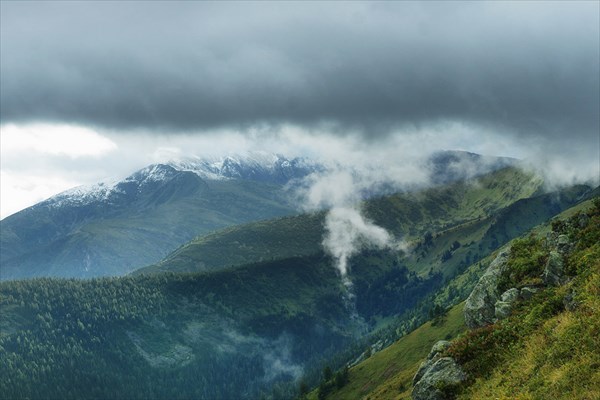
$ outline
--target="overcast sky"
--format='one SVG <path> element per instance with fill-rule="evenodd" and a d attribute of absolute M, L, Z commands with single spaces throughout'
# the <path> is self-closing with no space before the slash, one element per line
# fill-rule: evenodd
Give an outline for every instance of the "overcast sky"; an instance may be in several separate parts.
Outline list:
<path fill-rule="evenodd" d="M 123 176 L 148 163 L 189 154 L 213 154 L 261 149 L 291 153 L 345 158 L 347 152 L 374 159 L 382 151 L 400 158 L 444 147 L 530 158 L 564 180 L 598 178 L 600 165 L 599 2 L 514 2 L 310 2 L 286 3 L 264 2 L 17 2 L 1 1 L 1 65 L 1 190 L 0 213 L 2 217 L 73 185 Z"/>

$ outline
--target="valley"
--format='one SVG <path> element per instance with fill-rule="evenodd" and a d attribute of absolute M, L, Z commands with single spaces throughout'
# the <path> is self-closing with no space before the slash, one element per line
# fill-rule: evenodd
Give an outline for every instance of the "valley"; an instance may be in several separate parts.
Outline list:
<path fill-rule="evenodd" d="M 321 380 L 321 370 L 326 365 L 336 369 L 356 358 L 363 359 L 365 346 L 375 353 L 366 365 L 395 352 L 395 340 L 406 340 L 420 333 L 409 333 L 430 318 L 436 319 L 442 310 L 466 299 L 496 249 L 559 213 L 587 199 L 596 193 L 586 186 L 575 186 L 552 193 L 543 193 L 539 178 L 510 166 L 467 181 L 460 181 L 420 192 L 402 193 L 365 200 L 361 207 L 368 218 L 409 243 L 408 250 L 364 249 L 350 259 L 351 299 L 335 268 L 333 258 L 321 247 L 325 211 L 235 226 L 199 237 L 180 247 L 158 264 L 138 270 L 129 276 L 86 280 L 49 278 L 9 281 L 0 284 L 2 319 L 0 343 L 2 375 L 7 377 L 0 391 L 18 397 L 42 398 L 49 397 L 208 398 L 292 398 L 298 395 L 298 381 L 313 387 Z M 406 379 L 439 329 L 435 328 L 430 340 L 411 350 L 415 355 L 382 375 L 391 379 L 391 370 L 404 375 L 400 387 L 409 390 Z M 369 387 L 368 393 L 386 393 L 387 379 Z M 462 328 L 452 322 L 444 336 L 455 337 Z M 351 388 L 356 389 L 358 365 L 350 370 Z M 453 322 L 458 311 L 448 312 Z M 443 328 L 446 322 L 431 322 Z"/>

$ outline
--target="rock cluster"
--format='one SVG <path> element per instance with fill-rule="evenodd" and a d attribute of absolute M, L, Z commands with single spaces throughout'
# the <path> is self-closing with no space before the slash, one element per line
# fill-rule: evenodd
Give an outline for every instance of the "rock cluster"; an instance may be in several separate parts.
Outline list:
<path fill-rule="evenodd" d="M 428 369 L 441 357 L 441 353 L 445 350 L 450 346 L 450 341 L 440 340 L 433 346 L 426 360 L 423 362 L 421 364 L 413 379 L 413 387 L 420 380 Z"/>
<path fill-rule="evenodd" d="M 507 267 L 507 262 L 509 255 L 509 250 L 504 250 L 494 259 L 486 271 L 480 279 L 467 299 L 464 308 L 465 324 L 471 329 L 481 327 L 493 323 L 496 319 L 495 303 L 500 299 L 500 293 L 498 293 L 498 285 L 500 277 Z"/>
<path fill-rule="evenodd" d="M 546 285 L 553 286 L 559 286 L 564 284 L 568 281 L 568 277 L 566 275 L 564 263 L 564 258 L 572 249 L 573 245 L 570 241 L 567 235 L 563 234 L 558 235 L 554 234 L 550 234 L 546 240 L 547 244 L 551 249 L 542 277 Z"/>
<path fill-rule="evenodd" d="M 510 249 L 503 251 L 494 259 L 465 302 L 464 313 L 466 326 L 472 329 L 482 327 L 493 323 L 500 319 L 508 317 L 516 301 L 530 299 L 540 288 L 530 286 L 519 288 L 511 288 L 503 293 L 499 293 L 498 284 L 502 275 L 506 270 Z M 549 256 L 542 274 L 544 284 L 548 286 L 560 286 L 568 282 L 568 277 L 565 268 L 564 260 L 573 247 L 567 235 L 552 233 L 547 237 L 546 244 L 549 249 Z M 586 224 L 586 220 L 582 218 L 579 223 Z"/>
<path fill-rule="evenodd" d="M 438 341 L 432 348 L 426 360 L 422 363 L 413 380 L 414 387 L 412 393 L 413 400 L 442 400 L 447 398 L 450 390 L 457 385 L 466 380 L 466 375 L 456 361 L 450 357 L 442 357 L 443 352 L 450 346 L 450 342 L 446 341 Z"/>
<path fill-rule="evenodd" d="M 544 286 L 557 286 L 566 284 L 569 280 L 565 266 L 565 259 L 572 250 L 574 245 L 566 234 L 551 232 L 546 239 L 546 245 L 549 255 L 542 274 L 543 285 L 512 288 L 500 293 L 499 285 L 502 275 L 507 271 L 510 248 L 501 251 L 493 261 L 478 282 L 465 302 L 464 311 L 465 322 L 468 328 L 473 329 L 485 326 L 508 317 L 517 302 L 530 299 Z M 467 378 L 464 372 L 456 361 L 450 357 L 443 356 L 445 351 L 451 344 L 447 341 L 439 341 L 432 348 L 427 358 L 420 366 L 413 379 L 413 386 L 412 399 L 417 400 L 441 400 L 455 397 L 452 394 L 453 389 Z M 564 305 L 567 310 L 575 309 L 577 305 L 575 293 L 571 290 L 563 300 Z M 576 222 L 580 229 L 588 225 L 589 217 L 583 213 Z"/>

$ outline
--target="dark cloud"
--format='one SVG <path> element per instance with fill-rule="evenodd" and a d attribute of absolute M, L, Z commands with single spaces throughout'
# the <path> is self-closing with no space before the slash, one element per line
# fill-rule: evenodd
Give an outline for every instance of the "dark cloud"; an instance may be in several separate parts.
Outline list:
<path fill-rule="evenodd" d="M 374 134 L 402 126 L 418 127 L 446 121 L 458 121 L 522 135 L 543 135 L 551 139 L 567 136 L 596 141 L 599 131 L 599 2 L 453 2 L 313 3 L 95 2 L 1 2 L 1 122 L 39 121 L 75 122 L 117 129 L 202 130 L 225 126 L 233 127 L 285 123 L 309 126 L 328 123 L 343 130 L 353 128 Z"/>

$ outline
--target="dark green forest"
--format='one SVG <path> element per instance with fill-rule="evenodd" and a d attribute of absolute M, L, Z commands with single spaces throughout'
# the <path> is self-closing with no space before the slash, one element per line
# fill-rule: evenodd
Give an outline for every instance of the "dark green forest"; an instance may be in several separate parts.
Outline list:
<path fill-rule="evenodd" d="M 166 274 L 120 278 L 102 278 L 90 280 L 40 279 L 3 282 L 0 286 L 2 314 L 2 334 L 0 342 L 1 393 L 10 398 L 220 398 L 268 396 L 275 383 L 299 379 L 312 368 L 318 370 L 325 359 L 348 347 L 375 317 L 399 314 L 441 284 L 441 273 L 422 278 L 402 267 L 393 254 L 371 254 L 360 255 L 354 260 L 357 279 L 357 297 L 363 299 L 356 305 L 362 321 L 350 320 L 342 286 L 329 259 L 323 255 L 257 264 L 210 274 Z M 294 395 L 295 385 L 288 385 L 283 389 L 290 396 Z"/>

